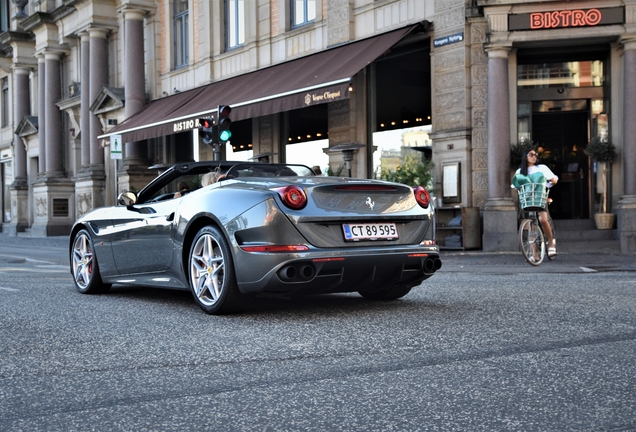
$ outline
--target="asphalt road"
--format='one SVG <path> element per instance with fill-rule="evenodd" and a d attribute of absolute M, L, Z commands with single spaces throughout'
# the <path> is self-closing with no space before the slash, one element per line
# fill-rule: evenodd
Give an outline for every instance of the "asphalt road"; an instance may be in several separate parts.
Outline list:
<path fill-rule="evenodd" d="M 636 273 L 630 271 L 568 274 L 526 273 L 499 274 L 441 271 L 399 302 L 371 303 L 356 295 L 336 295 L 290 300 L 262 300 L 250 302 L 245 313 L 224 317 L 208 316 L 199 310 L 188 292 L 116 287 L 107 295 L 94 296 L 77 294 L 65 264 L 65 251 L 58 251 L 48 262 L 43 248 L 35 260 L 20 260 L 21 248 L 12 248 L 13 262 L 0 261 L 0 430 L 5 431 L 168 431 L 172 430 L 257 431 L 470 431 L 515 430 L 565 431 L 636 430 Z"/>

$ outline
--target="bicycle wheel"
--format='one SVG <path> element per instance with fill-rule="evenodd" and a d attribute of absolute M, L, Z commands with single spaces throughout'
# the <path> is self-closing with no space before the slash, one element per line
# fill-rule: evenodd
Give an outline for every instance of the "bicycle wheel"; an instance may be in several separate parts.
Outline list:
<path fill-rule="evenodd" d="M 545 256 L 545 244 L 543 232 L 541 230 L 537 221 L 533 219 L 526 219 L 521 222 L 519 230 L 520 244 L 523 255 L 527 262 L 535 266 L 537 266 L 541 264 Z"/>

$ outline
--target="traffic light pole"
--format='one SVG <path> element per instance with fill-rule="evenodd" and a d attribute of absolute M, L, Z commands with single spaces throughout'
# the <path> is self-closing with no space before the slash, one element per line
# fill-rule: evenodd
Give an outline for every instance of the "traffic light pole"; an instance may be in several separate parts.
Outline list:
<path fill-rule="evenodd" d="M 219 161 L 223 160 L 221 158 L 222 153 L 221 151 L 221 147 L 220 143 L 216 142 L 212 144 L 213 150 L 213 160 L 215 161 Z"/>

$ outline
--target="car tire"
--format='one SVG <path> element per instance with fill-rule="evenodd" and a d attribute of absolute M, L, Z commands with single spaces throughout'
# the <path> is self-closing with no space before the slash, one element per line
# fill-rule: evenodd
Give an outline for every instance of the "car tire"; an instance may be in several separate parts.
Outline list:
<path fill-rule="evenodd" d="M 71 269 L 75 285 L 79 292 L 87 294 L 94 294 L 106 292 L 110 289 L 111 285 L 103 283 L 100 273 L 96 255 L 95 256 L 93 242 L 88 231 L 83 229 L 77 232 L 72 242 L 72 247 L 70 253 Z"/>
<path fill-rule="evenodd" d="M 242 296 L 238 289 L 231 252 L 223 235 L 216 227 L 206 226 L 199 231 L 195 237 L 191 247 L 188 261 L 190 288 L 196 303 L 200 306 L 202 310 L 209 314 L 221 315 L 238 311 Z"/>
<path fill-rule="evenodd" d="M 389 301 L 397 299 L 405 296 L 411 291 L 412 287 L 403 285 L 397 285 L 390 287 L 372 291 L 359 291 L 359 294 L 364 298 L 369 300 L 378 301 Z"/>

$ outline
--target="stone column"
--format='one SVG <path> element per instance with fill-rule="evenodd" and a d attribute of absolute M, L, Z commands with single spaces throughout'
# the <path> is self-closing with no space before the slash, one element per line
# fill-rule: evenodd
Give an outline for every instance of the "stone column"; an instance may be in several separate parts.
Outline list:
<path fill-rule="evenodd" d="M 143 109 L 146 103 L 143 33 L 143 22 L 145 13 L 143 11 L 134 9 L 129 9 L 124 11 L 124 36 L 126 41 L 124 59 L 124 77 L 125 99 L 124 113 L 126 118 L 130 117 Z M 127 142 L 124 147 L 125 159 L 125 165 L 147 165 L 147 144 L 144 140 L 140 142 Z"/>
<path fill-rule="evenodd" d="M 63 157 L 64 153 L 62 143 L 62 113 L 56 104 L 60 101 L 61 97 L 60 66 L 60 53 L 47 51 L 45 54 L 45 78 L 44 82 L 45 90 L 44 116 L 45 124 L 44 132 L 46 143 L 46 166 L 45 173 L 47 177 L 57 177 L 62 175 L 63 169 Z"/>
<path fill-rule="evenodd" d="M 483 236 L 483 251 L 512 251 L 518 249 L 517 238 L 517 211 L 511 196 L 510 159 L 510 110 L 508 64 L 509 46 L 494 46 L 486 49 L 488 56 L 488 101 L 487 105 L 488 145 L 488 198 L 483 210 L 484 231 Z"/>
<path fill-rule="evenodd" d="M 28 226 L 28 194 L 27 171 L 27 153 L 22 139 L 18 136 L 14 134 L 14 181 L 9 189 L 11 205 L 11 222 L 9 228 L 10 235 L 15 236 L 19 232 L 25 231 Z M 15 93 L 14 98 L 15 103 L 13 117 L 15 128 L 24 116 L 30 114 L 30 101 L 29 78 L 30 69 L 21 67 L 14 67 L 14 89 Z"/>
<path fill-rule="evenodd" d="M 13 70 L 15 95 L 14 100 L 15 106 L 13 120 L 16 127 L 22 120 L 26 116 L 30 114 L 30 101 L 29 78 L 30 68 L 16 66 Z M 18 135 L 14 135 L 14 146 L 15 156 L 14 160 L 15 166 L 14 172 L 16 181 L 25 181 L 27 178 L 27 158 L 26 149 L 21 139 Z"/>
<path fill-rule="evenodd" d="M 30 228 L 32 236 L 68 235 L 74 219 L 73 182 L 64 176 L 65 148 L 64 141 L 62 112 L 57 105 L 61 98 L 61 53 L 53 51 L 44 51 L 44 76 L 40 78 L 39 85 L 44 87 L 44 96 L 43 111 L 40 115 L 44 122 L 39 122 L 40 136 L 44 135 L 45 141 L 45 169 L 44 176 L 32 184 L 33 214 L 33 222 Z"/>
<path fill-rule="evenodd" d="M 81 39 L 80 46 L 80 80 L 81 90 L 80 99 L 81 103 L 80 110 L 81 151 L 81 168 L 87 168 L 90 164 L 91 135 L 90 130 L 90 126 L 91 122 L 90 118 L 92 115 L 89 110 L 91 103 L 90 94 L 90 41 L 88 32 L 82 32 L 80 35 Z"/>
<path fill-rule="evenodd" d="M 99 93 L 108 83 L 108 67 L 107 36 L 108 30 L 103 28 L 88 28 L 89 36 L 89 59 L 90 79 L 89 88 L 90 104 L 96 99 Z M 95 166 L 100 169 L 104 170 L 104 153 L 97 138 L 102 132 L 102 127 L 99 118 L 95 115 L 90 115 L 90 156 L 89 158 L 91 166 Z M 143 53 L 143 49 L 139 52 Z"/>
<path fill-rule="evenodd" d="M 624 60 L 623 77 L 624 105 L 623 114 L 624 136 L 622 161 L 623 165 L 624 193 L 621 197 L 617 206 L 618 220 L 618 231 L 621 253 L 630 254 L 636 254 L 636 81 L 633 77 L 633 72 L 636 67 L 636 36 L 625 37 L 622 42 L 624 47 Z"/>
<path fill-rule="evenodd" d="M 38 132 L 38 151 L 39 155 L 38 162 L 38 175 L 43 177 L 46 170 L 46 151 L 45 122 L 45 76 L 46 72 L 45 59 L 43 55 L 39 55 L 38 58 Z"/>

